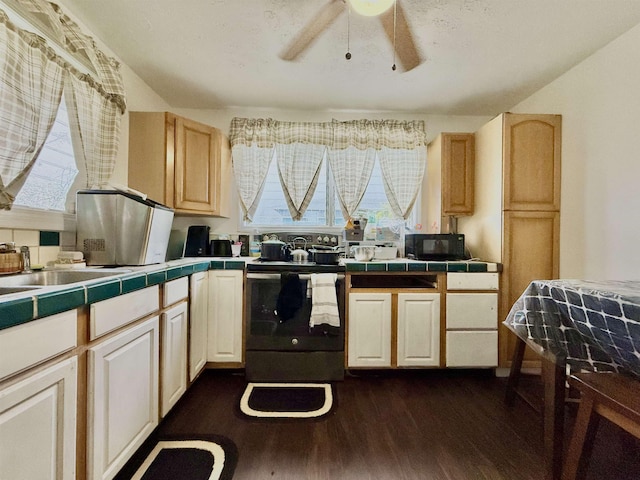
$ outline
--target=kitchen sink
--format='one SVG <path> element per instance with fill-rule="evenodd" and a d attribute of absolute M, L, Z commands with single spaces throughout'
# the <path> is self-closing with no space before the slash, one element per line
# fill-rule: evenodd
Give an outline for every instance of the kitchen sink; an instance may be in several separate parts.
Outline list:
<path fill-rule="evenodd" d="M 0 286 L 0 296 L 10 294 L 16 293 L 33 290 L 40 288 L 41 287 L 35 286 L 28 286 L 8 287 Z"/>
<path fill-rule="evenodd" d="M 47 271 L 43 271 L 26 273 L 22 273 L 10 276 L 0 277 L 0 288 L 11 288 L 15 289 L 20 287 L 39 286 L 50 286 L 63 285 L 117 276 L 127 272 L 129 270 L 121 271 L 80 270 L 51 270 Z"/>

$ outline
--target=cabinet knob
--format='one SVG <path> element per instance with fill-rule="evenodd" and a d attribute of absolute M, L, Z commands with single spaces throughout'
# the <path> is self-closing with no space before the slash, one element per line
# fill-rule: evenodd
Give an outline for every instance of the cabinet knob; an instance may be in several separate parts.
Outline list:
<path fill-rule="evenodd" d="M 293 338 L 291 342 L 293 345 L 297 345 L 299 341 L 298 340 L 297 338 Z"/>

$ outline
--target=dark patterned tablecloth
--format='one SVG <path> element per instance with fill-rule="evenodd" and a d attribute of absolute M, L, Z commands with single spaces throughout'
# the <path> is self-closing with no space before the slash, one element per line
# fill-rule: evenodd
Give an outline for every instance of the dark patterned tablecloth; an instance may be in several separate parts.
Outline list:
<path fill-rule="evenodd" d="M 575 370 L 600 371 L 622 371 L 640 378 L 640 281 L 535 280 L 531 283 L 513 306 L 504 323 L 507 327 L 541 354 L 558 363 L 565 363 Z"/>

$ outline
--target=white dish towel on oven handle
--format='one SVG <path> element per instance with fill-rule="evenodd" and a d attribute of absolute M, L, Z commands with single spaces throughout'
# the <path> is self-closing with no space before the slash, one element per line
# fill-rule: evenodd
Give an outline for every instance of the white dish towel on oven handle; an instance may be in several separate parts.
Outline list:
<path fill-rule="evenodd" d="M 340 318 L 338 309 L 336 291 L 335 286 L 337 278 L 337 273 L 312 273 L 311 277 L 312 306 L 309 324 L 309 329 L 324 324 L 335 327 L 340 327 Z"/>

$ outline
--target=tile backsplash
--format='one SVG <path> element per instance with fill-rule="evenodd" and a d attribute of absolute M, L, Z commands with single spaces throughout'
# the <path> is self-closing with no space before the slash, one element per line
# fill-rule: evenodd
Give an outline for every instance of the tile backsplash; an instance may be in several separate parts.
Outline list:
<path fill-rule="evenodd" d="M 0 243 L 10 242 L 14 242 L 17 247 L 24 246 L 28 246 L 30 250 L 31 263 L 45 265 L 56 260 L 59 252 L 62 250 L 75 250 L 75 232 L 60 232 L 16 229 L 0 229 Z"/>

